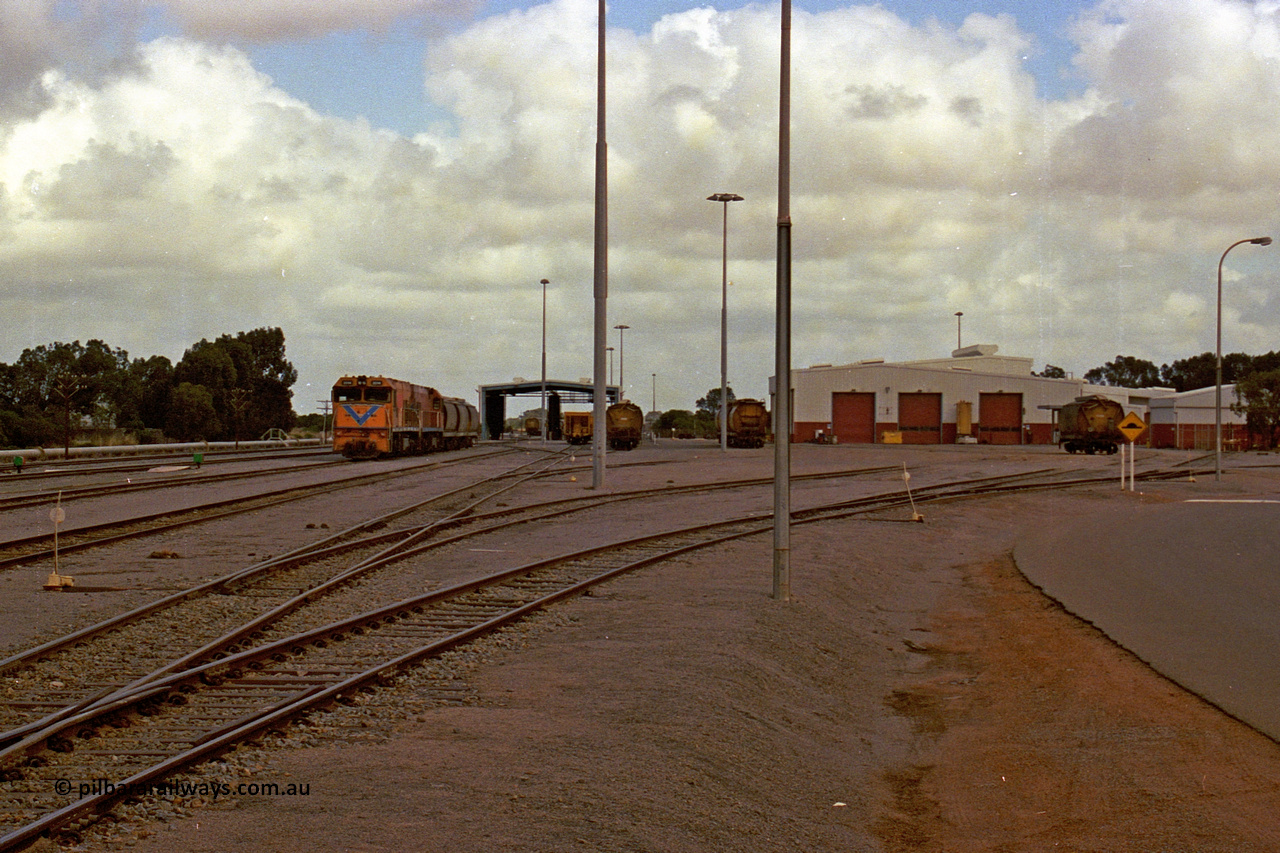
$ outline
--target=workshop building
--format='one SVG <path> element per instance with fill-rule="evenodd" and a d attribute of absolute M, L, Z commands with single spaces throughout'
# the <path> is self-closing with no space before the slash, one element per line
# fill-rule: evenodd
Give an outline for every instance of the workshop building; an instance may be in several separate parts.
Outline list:
<path fill-rule="evenodd" d="M 793 442 L 938 444 L 975 443 L 998 445 L 1056 443 L 1057 410 L 1077 397 L 1099 394 L 1119 401 L 1126 409 L 1146 418 L 1151 400 L 1173 394 L 1172 388 L 1134 389 L 1096 385 L 1074 378 L 1049 378 L 1034 375 L 1032 358 L 998 355 L 996 345 L 974 345 L 953 351 L 950 358 L 891 363 L 877 358 L 844 365 L 817 365 L 793 371 Z M 770 379 L 770 394 L 774 395 L 775 381 Z"/>

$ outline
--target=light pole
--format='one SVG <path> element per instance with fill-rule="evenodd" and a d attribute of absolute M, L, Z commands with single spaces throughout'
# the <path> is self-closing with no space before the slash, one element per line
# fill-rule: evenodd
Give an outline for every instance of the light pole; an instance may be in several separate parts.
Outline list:
<path fill-rule="evenodd" d="M 1273 239 L 1269 237 L 1257 237 L 1238 241 L 1230 245 L 1220 258 L 1217 276 L 1217 321 L 1216 344 L 1215 417 L 1215 481 L 1221 481 L 1222 422 L 1221 413 L 1222 371 L 1222 273 L 1223 263 L 1228 253 L 1237 246 L 1246 243 L 1264 246 L 1270 245 Z"/>
<path fill-rule="evenodd" d="M 791 0 L 782 0 L 781 15 L 779 110 L 779 144 L 776 291 L 774 433 L 775 437 L 774 482 L 773 600 L 790 602 L 790 446 L 792 423 L 791 396 L 791 313 L 792 291 L 791 273 L 790 154 Z"/>
<path fill-rule="evenodd" d="M 625 392 L 624 375 L 625 363 L 624 332 L 631 327 L 625 324 L 618 324 L 614 328 L 619 331 L 619 368 L 618 372 L 619 402 L 626 398 Z"/>
<path fill-rule="evenodd" d="M 651 411 L 656 412 L 656 372 L 651 374 L 652 387 L 651 406 Z"/>
<path fill-rule="evenodd" d="M 722 203 L 723 215 L 722 246 L 722 300 L 721 323 L 721 384 L 720 407 L 720 442 L 722 451 L 727 451 L 727 425 L 728 415 L 727 392 L 727 209 L 730 202 L 742 201 L 743 197 L 733 193 L 717 193 L 707 197 L 709 201 Z"/>
<path fill-rule="evenodd" d="M 608 354 L 609 364 L 609 383 L 612 387 L 614 383 L 613 353 L 615 352 L 615 348 L 609 345 L 606 349 Z"/>
<path fill-rule="evenodd" d="M 955 313 L 957 320 L 957 350 L 962 349 L 961 338 L 961 319 L 964 313 L 959 311 Z"/>
<path fill-rule="evenodd" d="M 546 445 L 548 426 L 546 393 L 546 289 L 549 282 L 545 277 L 541 282 L 542 288 L 542 340 L 541 363 L 541 419 L 542 423 L 541 436 L 541 443 Z"/>

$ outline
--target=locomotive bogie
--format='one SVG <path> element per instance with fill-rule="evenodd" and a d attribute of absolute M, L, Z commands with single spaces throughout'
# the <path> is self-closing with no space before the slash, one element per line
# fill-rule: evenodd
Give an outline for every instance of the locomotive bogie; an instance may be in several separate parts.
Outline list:
<path fill-rule="evenodd" d="M 334 384 L 332 396 L 334 416 L 334 450 L 351 459 L 366 459 L 389 455 L 405 455 L 457 449 L 472 446 L 479 433 L 479 416 L 476 408 L 460 398 L 445 397 L 435 389 L 385 377 L 360 375 L 342 377 Z"/>

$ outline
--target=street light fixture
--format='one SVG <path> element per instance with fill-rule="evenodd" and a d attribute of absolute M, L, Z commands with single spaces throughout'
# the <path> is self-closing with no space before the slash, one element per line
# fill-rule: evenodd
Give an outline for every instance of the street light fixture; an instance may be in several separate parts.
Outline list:
<path fill-rule="evenodd" d="M 957 350 L 962 349 L 961 338 L 961 319 L 964 313 L 959 311 L 954 313 L 957 319 Z"/>
<path fill-rule="evenodd" d="M 1271 237 L 1257 237 L 1238 241 L 1230 245 L 1220 258 L 1217 276 L 1217 322 L 1216 345 L 1215 417 L 1215 481 L 1221 481 L 1222 422 L 1221 409 L 1222 377 L 1222 275 L 1223 263 L 1228 253 L 1237 246 L 1246 243 L 1262 246 L 1268 246 L 1273 242 Z"/>
<path fill-rule="evenodd" d="M 631 327 L 625 324 L 618 324 L 614 328 L 619 331 L 619 368 L 618 373 L 619 401 L 625 400 L 624 367 L 625 367 L 624 332 Z"/>
<path fill-rule="evenodd" d="M 549 280 L 545 278 L 540 281 L 542 288 L 542 340 L 541 363 L 541 443 L 545 445 L 548 431 L 546 376 L 546 291 Z"/>
<path fill-rule="evenodd" d="M 722 300 L 721 323 L 721 374 L 720 419 L 721 451 L 727 451 L 727 427 L 728 415 L 727 392 L 727 213 L 728 203 L 744 200 L 742 196 L 732 193 L 717 193 L 707 197 L 709 201 L 722 203 L 723 215 L 722 246 Z"/>

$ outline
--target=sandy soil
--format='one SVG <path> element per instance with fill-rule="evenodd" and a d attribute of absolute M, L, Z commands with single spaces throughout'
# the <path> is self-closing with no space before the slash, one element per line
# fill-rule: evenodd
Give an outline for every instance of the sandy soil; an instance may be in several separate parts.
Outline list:
<path fill-rule="evenodd" d="M 1131 498 L 1111 489 L 932 505 L 923 524 L 906 523 L 902 513 L 792 530 L 792 602 L 770 599 L 771 541 L 747 540 L 627 577 L 475 645 L 351 709 L 313 716 L 303 750 L 294 742 L 241 750 L 231 757 L 238 775 L 251 782 L 306 785 L 306 796 L 233 796 L 214 803 L 182 803 L 173 819 L 123 823 L 82 849 L 340 851 L 1078 851 L 1272 851 L 1280 849 L 1280 747 L 1169 682 L 1041 595 L 1022 578 L 1009 555 L 1019 528 L 1088 517 Z M 442 678 L 457 697 L 442 700 Z"/>

